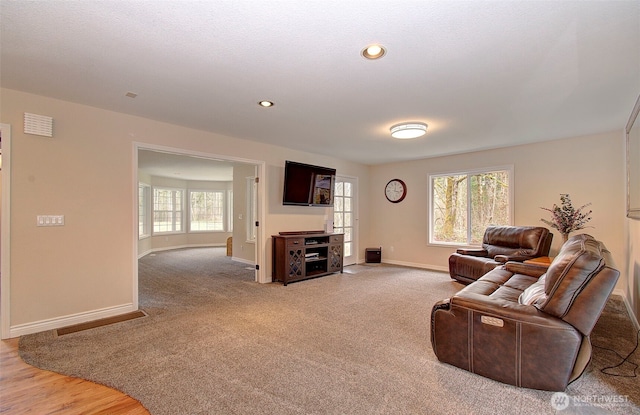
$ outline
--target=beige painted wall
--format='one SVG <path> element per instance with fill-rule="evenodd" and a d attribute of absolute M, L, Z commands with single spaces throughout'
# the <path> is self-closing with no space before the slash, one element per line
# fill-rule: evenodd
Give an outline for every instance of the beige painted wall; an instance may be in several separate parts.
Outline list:
<path fill-rule="evenodd" d="M 0 92 L 0 122 L 12 125 L 11 228 L 11 287 L 10 326 L 28 332 L 45 323 L 53 325 L 65 318 L 134 304 L 134 273 L 137 220 L 134 216 L 137 187 L 134 182 L 134 142 L 180 149 L 213 155 L 222 155 L 249 161 L 264 161 L 267 194 L 265 235 L 275 234 L 279 231 L 323 229 L 325 210 L 300 207 L 286 207 L 281 205 L 284 161 L 288 159 L 336 168 L 342 174 L 359 177 L 362 183 L 361 198 L 368 200 L 368 167 L 355 163 L 224 136 L 3 88 Z M 48 138 L 24 134 L 22 126 L 24 111 L 54 118 L 54 138 Z M 36 214 L 65 215 L 65 227 L 36 228 Z M 260 248 L 264 253 L 267 276 L 271 274 L 270 239 L 266 239 Z M 367 215 L 362 215 L 360 237 L 367 242 L 368 232 Z"/>
<path fill-rule="evenodd" d="M 533 225 L 546 226 L 539 220 L 549 214 L 539 208 L 560 204 L 559 193 L 569 193 L 576 207 L 591 201 L 593 213 L 589 228 L 583 231 L 603 241 L 611 251 L 619 267 L 624 265 L 625 242 L 624 237 L 625 210 L 624 181 L 624 147 L 620 132 L 608 133 L 478 152 L 376 166 L 372 170 L 370 185 L 372 216 L 380 219 L 372 221 L 371 238 L 372 246 L 383 246 L 382 261 L 446 270 L 452 247 L 432 246 L 428 244 L 428 200 L 429 174 L 508 165 L 514 166 L 515 211 L 515 225 Z M 406 182 L 408 190 L 405 200 L 397 204 L 387 203 L 383 191 L 385 185 L 391 178 L 400 178 Z M 562 238 L 555 232 L 552 252 L 557 252 Z M 618 286 L 623 287 L 627 284 L 624 276 Z"/>

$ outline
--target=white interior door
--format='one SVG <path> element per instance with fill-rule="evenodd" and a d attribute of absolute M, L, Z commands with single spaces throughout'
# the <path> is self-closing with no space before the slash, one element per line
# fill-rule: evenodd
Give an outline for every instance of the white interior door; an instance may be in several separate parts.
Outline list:
<path fill-rule="evenodd" d="M 358 250 L 357 245 L 357 179 L 343 176 L 337 176 L 335 184 L 334 215 L 334 232 L 344 234 L 344 265 L 351 265 L 357 263 L 357 254 Z"/>

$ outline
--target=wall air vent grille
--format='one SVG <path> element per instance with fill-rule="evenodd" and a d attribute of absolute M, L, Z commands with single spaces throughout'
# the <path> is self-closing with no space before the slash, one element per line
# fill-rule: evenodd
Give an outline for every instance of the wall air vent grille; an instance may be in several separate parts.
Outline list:
<path fill-rule="evenodd" d="M 39 115 L 28 113 L 24 113 L 24 134 L 30 134 L 49 137 L 53 137 L 53 118 L 47 116 Z"/>

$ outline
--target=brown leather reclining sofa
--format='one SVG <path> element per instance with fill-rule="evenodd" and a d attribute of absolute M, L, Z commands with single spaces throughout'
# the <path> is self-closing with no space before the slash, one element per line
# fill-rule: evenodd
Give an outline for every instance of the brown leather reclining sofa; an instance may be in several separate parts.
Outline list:
<path fill-rule="evenodd" d="M 482 248 L 472 249 L 459 249 L 449 257 L 449 270 L 451 278 L 455 279 L 464 284 L 468 284 L 476 280 L 494 268 L 510 261 L 522 261 L 538 257 L 548 256 L 553 236 L 547 228 L 528 226 L 490 226 L 485 231 L 483 238 Z"/>
<path fill-rule="evenodd" d="M 591 359 L 590 334 L 615 286 L 619 273 L 612 265 L 609 251 L 590 235 L 582 234 L 570 238 L 563 246 L 548 268 L 542 266 L 511 262 L 494 269 L 450 298 L 434 304 L 431 315 L 431 340 L 434 352 L 440 361 L 501 382 L 527 388 L 563 392 L 569 383 L 581 375 Z"/>

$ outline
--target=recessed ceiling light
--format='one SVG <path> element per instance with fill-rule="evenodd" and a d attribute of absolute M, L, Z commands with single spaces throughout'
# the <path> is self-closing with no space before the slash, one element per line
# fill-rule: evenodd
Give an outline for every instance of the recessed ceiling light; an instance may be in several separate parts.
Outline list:
<path fill-rule="evenodd" d="M 262 100 L 264 101 L 259 101 L 258 104 L 263 107 L 271 107 L 275 105 L 272 101 Z"/>
<path fill-rule="evenodd" d="M 404 122 L 390 127 L 392 137 L 399 139 L 410 139 L 419 137 L 425 134 L 427 129 L 427 124 L 420 122 Z"/>
<path fill-rule="evenodd" d="M 385 48 L 381 45 L 377 44 L 367 46 L 364 50 L 363 48 L 362 53 L 361 51 L 362 56 L 368 59 L 373 60 L 378 59 L 384 56 L 386 52 Z"/>

